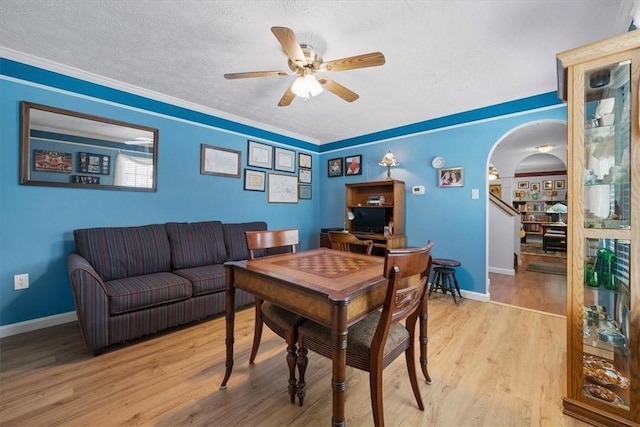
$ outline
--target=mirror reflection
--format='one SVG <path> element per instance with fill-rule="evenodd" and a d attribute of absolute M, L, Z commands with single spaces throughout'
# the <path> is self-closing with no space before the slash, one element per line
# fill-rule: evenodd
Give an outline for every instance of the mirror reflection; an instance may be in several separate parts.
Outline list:
<path fill-rule="evenodd" d="M 120 189 L 142 191 L 156 191 L 157 141 L 158 131 L 155 129 L 61 109 L 25 102 L 21 102 L 21 184 L 34 185 L 84 187 L 106 189 Z"/>

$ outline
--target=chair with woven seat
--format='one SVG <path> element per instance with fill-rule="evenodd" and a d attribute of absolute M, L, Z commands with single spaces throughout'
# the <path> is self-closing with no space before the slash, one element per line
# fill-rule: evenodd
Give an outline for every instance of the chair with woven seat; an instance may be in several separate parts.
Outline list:
<path fill-rule="evenodd" d="M 327 233 L 332 246 L 332 249 L 350 252 L 358 252 L 365 253 L 370 256 L 373 248 L 373 240 L 361 240 L 349 233 L 344 231 L 331 231 Z"/>
<path fill-rule="evenodd" d="M 430 254 L 433 244 L 429 241 L 426 247 L 411 249 L 390 249 L 386 252 L 383 276 L 389 280 L 382 310 L 376 310 L 347 329 L 346 365 L 369 372 L 370 376 L 370 390 L 374 422 L 376 426 L 384 426 L 382 394 L 382 371 L 404 351 L 410 381 L 419 409 L 424 410 L 417 380 L 414 349 L 415 341 L 415 328 L 422 306 L 431 265 L 431 258 Z M 311 350 L 328 358 L 332 358 L 332 338 L 330 329 L 309 319 L 298 328 L 298 363 L 299 375 L 298 392 L 299 404 L 302 406 L 305 395 L 305 374 L 307 363 L 307 350 Z M 406 325 L 400 323 L 406 318 Z"/>
<path fill-rule="evenodd" d="M 306 319 L 285 309 L 255 296 L 255 323 L 253 344 L 249 363 L 254 363 L 260 343 L 264 323 L 278 335 L 286 340 L 287 346 L 287 363 L 289 367 L 289 392 L 292 404 L 295 403 L 297 385 L 295 372 L 297 356 L 296 352 L 297 336 L 297 328 Z M 285 230 L 249 231 L 245 232 L 249 254 L 249 260 L 280 253 L 295 252 L 299 241 L 299 233 L 297 229 L 283 229 Z"/>

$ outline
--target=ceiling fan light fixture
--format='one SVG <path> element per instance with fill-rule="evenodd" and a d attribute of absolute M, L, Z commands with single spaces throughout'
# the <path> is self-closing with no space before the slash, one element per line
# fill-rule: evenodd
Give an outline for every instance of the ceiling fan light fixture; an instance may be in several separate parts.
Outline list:
<path fill-rule="evenodd" d="M 296 96 L 307 99 L 316 96 L 321 93 L 323 89 L 321 85 L 313 74 L 304 73 L 306 74 L 297 78 L 291 87 L 291 90 Z"/>
<path fill-rule="evenodd" d="M 537 150 L 542 153 L 547 153 L 552 150 L 555 146 L 556 145 L 550 144 L 546 144 L 535 147 Z"/>

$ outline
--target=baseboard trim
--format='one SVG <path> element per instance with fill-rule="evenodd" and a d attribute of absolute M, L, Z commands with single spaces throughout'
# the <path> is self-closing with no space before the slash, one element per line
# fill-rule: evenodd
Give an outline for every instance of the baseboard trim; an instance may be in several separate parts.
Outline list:
<path fill-rule="evenodd" d="M 2 326 L 0 326 L 0 338 L 6 337 L 32 331 L 62 324 L 72 322 L 77 320 L 77 315 L 75 311 L 64 313 L 51 316 L 44 317 Z"/>
<path fill-rule="evenodd" d="M 488 267 L 488 272 L 493 273 L 504 275 L 513 276 L 515 275 L 515 270 L 513 269 L 507 269 L 492 267 Z"/>
<path fill-rule="evenodd" d="M 475 292 L 465 291 L 467 290 L 461 290 L 461 294 L 462 294 L 464 298 L 481 302 L 489 302 L 490 298 L 489 294 L 483 294 Z"/>

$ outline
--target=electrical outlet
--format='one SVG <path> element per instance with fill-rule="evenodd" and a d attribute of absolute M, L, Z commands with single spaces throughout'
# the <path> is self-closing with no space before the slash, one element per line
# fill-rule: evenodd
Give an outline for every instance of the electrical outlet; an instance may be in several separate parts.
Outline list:
<path fill-rule="evenodd" d="M 14 275 L 14 290 L 18 290 L 25 289 L 29 288 L 29 276 L 27 273 L 23 274 Z"/>

